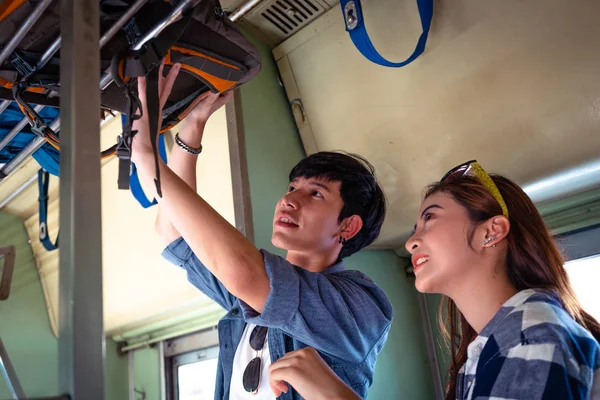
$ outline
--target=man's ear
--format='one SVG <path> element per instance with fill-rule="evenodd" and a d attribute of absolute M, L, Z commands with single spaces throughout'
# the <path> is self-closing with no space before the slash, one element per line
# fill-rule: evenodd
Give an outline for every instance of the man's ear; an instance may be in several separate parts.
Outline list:
<path fill-rule="evenodd" d="M 510 231 L 510 224 L 509 219 L 502 215 L 491 218 L 483 224 L 483 228 L 482 232 L 484 236 L 482 242 L 483 247 L 495 247 L 501 243 L 506 237 Z"/>
<path fill-rule="evenodd" d="M 358 215 L 355 215 L 345 218 L 341 225 L 340 235 L 347 240 L 349 240 L 356 236 L 362 228 L 363 224 L 362 218 Z"/>

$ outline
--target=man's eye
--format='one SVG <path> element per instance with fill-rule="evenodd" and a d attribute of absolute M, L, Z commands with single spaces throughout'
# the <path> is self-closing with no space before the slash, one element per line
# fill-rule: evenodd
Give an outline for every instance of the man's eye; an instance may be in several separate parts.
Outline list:
<path fill-rule="evenodd" d="M 318 191 L 313 191 L 312 194 L 313 196 L 318 197 L 323 197 L 321 193 Z"/>
<path fill-rule="evenodd" d="M 288 187 L 288 192 L 293 192 L 295 189 L 295 187 L 291 186 Z"/>

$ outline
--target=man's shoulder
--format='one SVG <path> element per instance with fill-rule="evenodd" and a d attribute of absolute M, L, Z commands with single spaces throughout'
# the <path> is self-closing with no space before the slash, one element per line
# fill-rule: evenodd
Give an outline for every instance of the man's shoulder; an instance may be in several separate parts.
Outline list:
<path fill-rule="evenodd" d="M 357 270 L 344 270 L 338 272 L 326 275 L 328 279 L 337 290 L 357 299 L 361 299 L 361 307 L 367 306 L 380 309 L 389 317 L 390 321 L 393 316 L 393 307 L 388 297 L 383 289 L 374 281 L 368 276 L 362 272 Z"/>

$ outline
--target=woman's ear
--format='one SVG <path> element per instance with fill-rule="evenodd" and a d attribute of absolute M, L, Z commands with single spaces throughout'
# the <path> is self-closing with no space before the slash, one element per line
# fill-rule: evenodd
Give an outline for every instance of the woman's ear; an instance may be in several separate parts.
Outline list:
<path fill-rule="evenodd" d="M 347 218 L 342 222 L 340 231 L 339 236 L 343 237 L 345 240 L 349 240 L 356 236 L 362 228 L 363 224 L 362 218 L 358 215 L 355 214 Z"/>
<path fill-rule="evenodd" d="M 485 236 L 482 240 L 482 247 L 495 247 L 499 244 L 505 239 L 508 234 L 510 230 L 510 223 L 508 219 L 504 216 L 496 216 L 491 218 L 482 225 L 483 229 L 483 232 Z"/>

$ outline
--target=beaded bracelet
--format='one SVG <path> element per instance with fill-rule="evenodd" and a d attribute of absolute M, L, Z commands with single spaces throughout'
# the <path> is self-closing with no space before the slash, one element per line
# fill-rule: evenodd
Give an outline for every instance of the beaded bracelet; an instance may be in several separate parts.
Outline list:
<path fill-rule="evenodd" d="M 201 144 L 199 148 L 193 148 L 189 146 L 183 142 L 179 139 L 178 132 L 175 136 L 175 141 L 178 146 L 187 152 L 191 154 L 197 155 L 201 153 L 203 148 Z"/>

